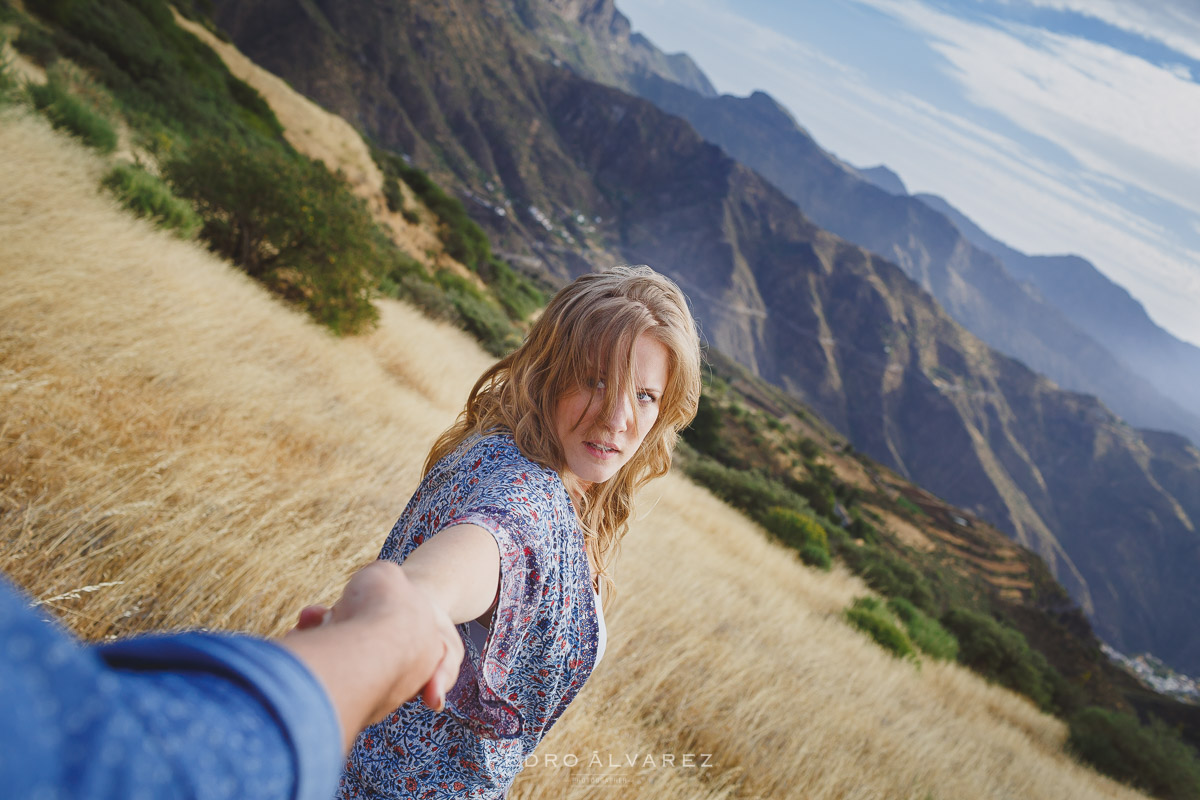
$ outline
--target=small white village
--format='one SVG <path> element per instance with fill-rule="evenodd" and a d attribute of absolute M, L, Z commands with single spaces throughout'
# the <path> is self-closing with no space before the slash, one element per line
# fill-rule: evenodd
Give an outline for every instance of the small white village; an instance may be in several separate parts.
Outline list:
<path fill-rule="evenodd" d="M 1147 687 L 1161 694 L 1167 695 L 1179 700 L 1200 705 L 1200 684 L 1196 679 L 1174 671 L 1153 655 L 1146 653 L 1131 657 L 1123 654 L 1106 644 L 1101 643 L 1102 650 L 1109 659 L 1123 667 Z"/>

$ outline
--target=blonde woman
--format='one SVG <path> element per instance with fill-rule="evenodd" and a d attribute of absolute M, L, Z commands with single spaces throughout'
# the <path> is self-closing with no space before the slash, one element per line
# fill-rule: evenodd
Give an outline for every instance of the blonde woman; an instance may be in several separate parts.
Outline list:
<path fill-rule="evenodd" d="M 520 348 L 482 374 L 456 423 L 435 442 L 426 462 L 423 480 L 384 545 L 380 557 L 399 563 L 409 579 L 455 622 L 467 651 L 455 684 L 429 706 L 412 700 L 357 737 L 338 790 L 341 798 L 503 798 L 524 761 L 582 687 L 603 654 L 605 638 L 601 598 L 612 589 L 608 571 L 632 513 L 635 490 L 668 471 L 677 434 L 694 417 L 701 387 L 698 332 L 684 296 L 674 283 L 645 266 L 622 267 L 581 277 L 557 293 Z"/>

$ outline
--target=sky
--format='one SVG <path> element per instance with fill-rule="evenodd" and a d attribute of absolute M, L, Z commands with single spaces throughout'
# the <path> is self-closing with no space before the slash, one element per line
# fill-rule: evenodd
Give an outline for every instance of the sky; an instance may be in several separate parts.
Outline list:
<path fill-rule="evenodd" d="M 1027 254 L 1080 254 L 1138 299 L 1156 323 L 1181 339 L 1200 345 L 1200 3 L 1196 0 L 617 0 L 618 9 L 664 52 L 688 52 L 720 92 L 742 96 L 763 89 L 782 103 L 823 148 L 857 167 L 885 164 L 899 175 L 910 192 L 939 194 L 997 239 Z"/>

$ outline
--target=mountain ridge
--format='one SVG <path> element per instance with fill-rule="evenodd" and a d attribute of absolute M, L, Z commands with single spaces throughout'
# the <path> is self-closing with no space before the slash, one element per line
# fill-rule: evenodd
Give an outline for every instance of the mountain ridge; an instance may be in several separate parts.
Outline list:
<path fill-rule="evenodd" d="M 1077 255 L 1027 255 L 995 239 L 943 198 L 924 193 L 913 196 L 948 217 L 974 245 L 1000 259 L 1015 277 L 1028 283 L 1083 330 L 1102 344 L 1132 369 L 1157 386 L 1167 395 L 1193 407 L 1200 405 L 1200 348 L 1174 336 L 1153 321 L 1143 306 L 1126 289 L 1105 276 L 1089 261 Z"/>

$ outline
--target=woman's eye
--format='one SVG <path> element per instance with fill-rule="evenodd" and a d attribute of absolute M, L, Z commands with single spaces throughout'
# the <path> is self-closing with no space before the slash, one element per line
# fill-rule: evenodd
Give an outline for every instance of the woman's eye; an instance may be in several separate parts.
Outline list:
<path fill-rule="evenodd" d="M 639 391 L 637 394 L 637 398 L 639 402 L 646 403 L 651 403 L 655 402 L 657 398 L 652 394 L 646 391 Z"/>

